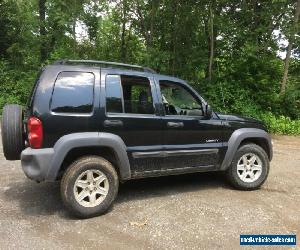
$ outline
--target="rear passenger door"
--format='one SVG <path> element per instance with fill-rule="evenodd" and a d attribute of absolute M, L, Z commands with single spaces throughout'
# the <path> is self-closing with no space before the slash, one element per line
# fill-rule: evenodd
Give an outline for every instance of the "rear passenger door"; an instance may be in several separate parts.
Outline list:
<path fill-rule="evenodd" d="M 152 75 L 144 73 L 138 74 L 126 71 L 114 70 L 101 70 L 101 107 L 104 107 L 103 110 L 104 119 L 100 125 L 100 131 L 112 133 L 121 137 L 127 147 L 128 154 L 131 165 L 133 175 L 137 176 L 146 171 L 150 171 L 158 167 L 162 157 L 158 155 L 151 157 L 151 151 L 162 148 L 162 127 L 161 118 L 157 107 L 158 101 L 157 94 Z"/>

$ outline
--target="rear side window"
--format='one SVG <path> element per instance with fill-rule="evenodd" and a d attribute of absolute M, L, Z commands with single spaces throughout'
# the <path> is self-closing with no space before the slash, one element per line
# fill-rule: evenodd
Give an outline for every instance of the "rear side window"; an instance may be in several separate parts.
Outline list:
<path fill-rule="evenodd" d="M 154 109 L 151 90 L 149 79 L 144 77 L 121 75 L 107 75 L 106 80 L 106 112 L 113 113 L 141 114 L 154 114 Z"/>
<path fill-rule="evenodd" d="M 93 103 L 94 89 L 94 85 L 95 79 L 94 74 L 90 73 L 82 72 L 60 72 L 56 80 L 52 96 L 51 107 L 51 111 L 55 112 L 66 113 L 89 113 L 92 111 Z"/>
<path fill-rule="evenodd" d="M 41 76 L 44 71 L 44 68 L 42 68 L 39 72 L 37 76 L 36 80 L 31 90 L 31 92 L 27 103 L 27 107 L 31 108 L 33 103 L 35 92 L 39 84 Z"/>
<path fill-rule="evenodd" d="M 121 86 L 120 84 L 121 80 L 119 75 L 107 75 L 106 80 L 106 109 L 108 112 L 117 113 L 121 113 L 123 112 L 122 93 Z"/>

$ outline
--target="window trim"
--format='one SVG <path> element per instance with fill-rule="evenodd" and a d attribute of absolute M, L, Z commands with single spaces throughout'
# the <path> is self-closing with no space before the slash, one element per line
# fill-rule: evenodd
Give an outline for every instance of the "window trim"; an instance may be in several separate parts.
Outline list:
<path fill-rule="evenodd" d="M 70 70 L 64 70 L 66 71 L 62 71 L 58 72 L 55 78 L 55 79 L 51 93 L 51 97 L 49 103 L 49 110 L 51 115 L 62 116 L 84 116 L 82 117 L 88 116 L 92 116 L 94 112 L 95 104 L 95 95 L 96 77 L 94 73 L 94 72 L 89 71 L 85 71 L 75 70 L 74 71 Z M 94 79 L 93 82 L 92 102 L 91 112 L 56 112 L 51 109 L 53 97 L 54 92 L 56 84 L 57 81 L 59 76 L 62 73 L 88 73 L 92 74 Z"/>
<path fill-rule="evenodd" d="M 153 91 L 154 91 L 151 83 L 151 79 L 149 77 L 136 75 L 123 74 L 111 73 L 107 73 L 105 76 L 105 113 L 107 117 L 118 117 L 116 116 L 123 117 L 153 117 L 157 116 L 156 113 L 155 103 L 154 100 Z M 121 76 L 123 76 L 122 75 L 133 78 L 135 77 L 144 78 L 148 80 L 149 85 L 151 93 L 152 104 L 153 108 L 153 114 L 130 113 L 125 113 L 124 95 Z M 107 76 L 109 76 L 112 75 L 119 76 L 120 81 L 119 82 L 120 87 L 122 96 L 121 95 L 122 107 L 122 113 L 114 112 L 109 112 L 107 111 L 106 98 L 107 98 L 106 94 L 107 80 Z"/>
<path fill-rule="evenodd" d="M 125 113 L 125 106 L 124 95 L 121 76 L 122 75 L 118 75 L 120 80 L 119 81 L 120 89 L 121 93 L 121 97 L 122 109 L 122 113 Z"/>
<path fill-rule="evenodd" d="M 179 82 L 174 81 L 165 79 L 158 79 L 158 84 L 160 96 L 160 100 L 162 107 L 163 116 L 170 118 L 193 118 L 204 119 L 205 117 L 204 113 L 203 104 L 202 100 L 194 93 L 190 87 L 186 85 Z M 170 115 L 166 114 L 165 107 L 164 109 L 162 98 L 162 94 L 160 82 L 162 82 L 163 81 L 168 82 L 171 84 L 176 86 L 176 85 L 184 89 L 190 94 L 191 94 L 194 99 L 200 104 L 203 115 L 202 116 L 198 116 L 180 115 Z"/>

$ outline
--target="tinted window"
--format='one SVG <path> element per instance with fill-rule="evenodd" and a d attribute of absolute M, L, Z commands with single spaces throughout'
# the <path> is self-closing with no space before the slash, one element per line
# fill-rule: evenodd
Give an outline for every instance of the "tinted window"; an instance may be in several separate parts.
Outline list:
<path fill-rule="evenodd" d="M 107 98 L 106 103 L 106 108 L 107 112 L 122 113 L 145 114 L 154 114 L 153 102 L 152 97 L 150 84 L 149 79 L 143 77 L 119 75 L 108 75 L 106 81 L 106 94 Z"/>
<path fill-rule="evenodd" d="M 176 115 L 199 116 L 203 116 L 203 112 L 201 103 L 192 95 L 192 93 L 180 85 L 169 81 L 160 81 L 160 85 L 163 103 L 166 115 Z"/>
<path fill-rule="evenodd" d="M 94 76 L 92 73 L 76 72 L 61 72 L 58 76 L 56 80 L 52 97 L 51 106 L 51 110 L 55 112 L 74 113 L 89 113 L 92 111 L 93 103 L 94 80 Z"/>
<path fill-rule="evenodd" d="M 121 113 L 123 112 L 122 105 L 122 94 L 120 82 L 120 76 L 118 75 L 108 75 L 106 78 L 106 108 L 107 112 L 117 113 Z"/>
<path fill-rule="evenodd" d="M 121 76 L 123 93 L 125 113 L 148 114 L 153 114 L 154 112 L 152 97 L 150 84 L 149 79 L 142 77 L 125 76 Z"/>
<path fill-rule="evenodd" d="M 36 90 L 40 82 L 40 80 L 41 76 L 44 71 L 44 68 L 40 70 L 37 76 L 34 86 L 32 88 L 29 99 L 27 103 L 28 108 L 29 107 L 32 107 L 33 102 Z"/>

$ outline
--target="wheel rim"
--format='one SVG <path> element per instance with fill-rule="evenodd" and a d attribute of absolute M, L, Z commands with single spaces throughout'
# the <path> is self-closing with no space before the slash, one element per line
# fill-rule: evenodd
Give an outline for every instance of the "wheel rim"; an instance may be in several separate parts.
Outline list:
<path fill-rule="evenodd" d="M 75 182 L 74 189 L 74 195 L 76 200 L 81 206 L 88 207 L 94 207 L 98 205 L 103 202 L 107 195 L 109 190 L 109 183 L 106 175 L 99 170 L 91 169 L 85 171 L 79 175 Z"/>
<path fill-rule="evenodd" d="M 249 183 L 254 182 L 261 176 L 262 172 L 262 162 L 260 158 L 260 157 L 255 154 L 251 153 L 247 153 L 242 156 L 239 160 L 237 164 L 237 173 L 240 179 L 244 182 L 245 182 Z"/>

